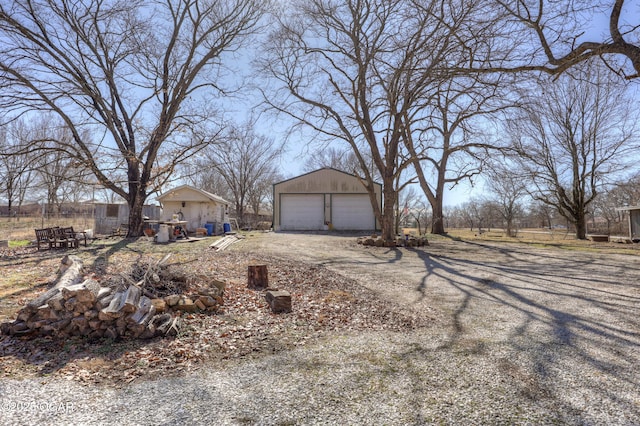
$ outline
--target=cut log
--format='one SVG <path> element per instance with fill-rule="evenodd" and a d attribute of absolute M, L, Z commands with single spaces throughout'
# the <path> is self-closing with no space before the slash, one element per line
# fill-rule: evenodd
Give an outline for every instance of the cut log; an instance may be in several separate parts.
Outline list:
<path fill-rule="evenodd" d="M 140 299 L 138 306 L 136 310 L 128 319 L 129 323 L 139 324 L 145 316 L 153 306 L 151 299 L 143 295 Z"/>
<path fill-rule="evenodd" d="M 292 309 L 291 304 L 291 296 L 289 292 L 280 290 L 278 291 L 274 290 L 266 291 L 265 297 L 267 302 L 274 313 L 280 313 L 291 312 Z"/>
<path fill-rule="evenodd" d="M 52 309 L 58 311 L 64 310 L 64 304 L 65 300 L 62 295 L 61 292 L 59 292 L 53 296 L 48 300 L 47 305 Z"/>
<path fill-rule="evenodd" d="M 62 295 L 65 299 L 75 297 L 78 303 L 88 303 L 92 304 L 96 301 L 98 293 L 100 290 L 100 286 L 98 282 L 92 279 L 88 279 L 83 282 L 79 284 L 72 285 L 61 289 Z"/>
<path fill-rule="evenodd" d="M 130 285 L 125 292 L 122 298 L 118 311 L 122 311 L 124 313 L 132 313 L 136 311 L 140 297 L 141 291 L 139 287 L 135 285 Z"/>
<path fill-rule="evenodd" d="M 152 299 L 152 303 L 157 313 L 163 313 L 166 309 L 167 304 L 164 299 L 160 299 L 156 298 L 157 299 Z"/>
<path fill-rule="evenodd" d="M 71 256 L 66 256 L 61 260 L 62 265 L 60 268 L 61 272 L 64 268 L 64 271 L 54 286 L 54 288 L 61 288 L 70 286 L 82 282 L 83 278 L 83 262 L 78 256 L 70 255 Z"/>
<path fill-rule="evenodd" d="M 248 284 L 247 286 L 249 289 L 260 290 L 266 289 L 268 286 L 268 276 L 267 265 L 248 265 Z"/>
<path fill-rule="evenodd" d="M 29 310 L 34 311 L 41 306 L 48 303 L 49 300 L 58 294 L 59 294 L 60 290 L 59 288 L 51 288 L 30 302 L 26 305 L 26 309 Z"/>
<path fill-rule="evenodd" d="M 97 300 L 95 304 L 96 309 L 100 310 L 109 306 L 114 297 L 115 293 L 111 291 L 111 289 L 106 288 L 110 292 L 106 293 L 103 291 L 105 288 L 102 288 L 99 292 Z"/>
<path fill-rule="evenodd" d="M 107 307 L 100 310 L 99 314 L 99 318 L 102 320 L 115 319 L 122 315 L 122 312 L 120 312 L 119 308 L 125 292 L 116 292 L 113 297 L 110 303 Z"/>

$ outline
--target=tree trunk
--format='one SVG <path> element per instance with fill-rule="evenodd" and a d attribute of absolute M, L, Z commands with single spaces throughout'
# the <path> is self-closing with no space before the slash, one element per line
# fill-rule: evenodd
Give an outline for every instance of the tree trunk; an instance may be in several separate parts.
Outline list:
<path fill-rule="evenodd" d="M 576 225 L 576 238 L 582 240 L 586 240 L 587 238 L 587 230 L 586 219 L 584 215 L 578 215 L 580 216 L 576 218 L 575 227 Z"/>
<path fill-rule="evenodd" d="M 143 203 L 136 198 L 132 204 L 129 204 L 130 209 L 129 216 L 128 228 L 127 237 L 138 237 L 142 235 L 143 229 L 143 224 L 142 211 Z"/>
<path fill-rule="evenodd" d="M 432 228 L 431 233 L 434 234 L 441 235 L 445 234 L 444 222 L 443 217 L 443 213 L 442 198 L 438 196 L 435 201 L 432 205 L 433 214 L 432 219 Z"/>
<path fill-rule="evenodd" d="M 395 241 L 395 207 L 397 195 L 393 183 L 393 177 L 389 178 L 385 178 L 383 182 L 383 187 L 384 201 L 381 222 L 382 239 L 386 242 L 390 242 Z"/>

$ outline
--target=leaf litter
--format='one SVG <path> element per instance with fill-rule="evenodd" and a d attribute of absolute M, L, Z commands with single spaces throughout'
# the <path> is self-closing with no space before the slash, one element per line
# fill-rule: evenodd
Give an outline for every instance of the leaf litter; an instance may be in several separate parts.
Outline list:
<path fill-rule="evenodd" d="M 303 263 L 293 259 L 233 250 L 222 252 L 205 251 L 192 259 L 180 259 L 171 266 L 173 272 L 192 278 L 172 286 L 164 283 L 169 289 L 190 292 L 207 285 L 206 278 L 212 278 L 226 282 L 223 306 L 215 313 L 182 313 L 183 326 L 178 336 L 134 341 L 91 340 L 84 338 L 58 340 L 46 337 L 34 338 L 0 336 L 0 377 L 64 377 L 80 383 L 121 385 L 137 380 L 153 379 L 160 376 L 179 375 L 196 370 L 209 363 L 266 355 L 307 345 L 331 334 L 343 334 L 365 330 L 409 330 L 430 325 L 432 318 L 410 314 L 349 279 L 322 266 Z M 253 264 L 266 264 L 268 269 L 269 288 L 289 291 L 292 298 L 292 313 L 272 314 L 262 291 L 247 289 L 247 267 Z M 118 256 L 118 262 L 111 262 L 106 271 L 99 279 L 105 282 L 116 280 L 124 273 L 129 273 L 141 264 L 152 262 L 137 252 Z"/>

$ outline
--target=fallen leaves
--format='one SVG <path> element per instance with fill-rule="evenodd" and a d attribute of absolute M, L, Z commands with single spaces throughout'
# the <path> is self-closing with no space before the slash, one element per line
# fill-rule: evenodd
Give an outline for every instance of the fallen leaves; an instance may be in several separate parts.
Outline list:
<path fill-rule="evenodd" d="M 128 383 L 140 379 L 179 374 L 199 368 L 206 363 L 276 352 L 306 345 L 328 333 L 342 333 L 370 329 L 403 330 L 427 325 L 428 319 L 408 317 L 355 282 L 321 266 L 304 264 L 295 260 L 252 253 L 251 260 L 241 251 L 226 251 L 220 254 L 206 251 L 197 258 L 169 265 L 177 275 L 196 274 L 226 281 L 223 305 L 216 314 L 195 313 L 182 315 L 183 327 L 179 335 L 174 338 L 155 339 L 150 341 L 111 341 L 104 339 L 95 341 L 79 338 L 61 342 L 47 338 L 22 340 L 7 336 L 0 336 L 0 357 L 3 365 L 2 376 L 57 375 L 84 383 Z M 247 269 L 250 262 L 268 265 L 269 287 L 289 291 L 292 296 L 293 312 L 284 314 L 272 314 L 262 292 L 246 289 Z M 141 259 L 133 254 L 127 258 L 120 256 L 119 262 L 110 264 L 101 280 L 115 279 Z M 182 292 L 196 291 L 204 282 L 199 279 L 178 282 Z"/>

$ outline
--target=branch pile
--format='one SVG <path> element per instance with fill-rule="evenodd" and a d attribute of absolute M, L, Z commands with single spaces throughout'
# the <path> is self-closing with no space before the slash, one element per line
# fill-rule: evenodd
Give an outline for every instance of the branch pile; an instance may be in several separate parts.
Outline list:
<path fill-rule="evenodd" d="M 224 283 L 217 281 L 209 289 L 201 289 L 195 294 L 171 294 L 164 297 L 154 297 L 157 293 L 152 287 L 146 288 L 148 283 L 156 281 L 161 268 L 168 259 L 168 255 L 156 264 L 150 266 L 137 283 L 127 277 L 127 285 L 116 288 L 102 286 L 95 278 L 84 279 L 82 260 L 76 256 L 66 256 L 62 261 L 59 277 L 54 286 L 29 303 L 18 312 L 17 318 L 14 322 L 0 324 L 0 330 L 3 334 L 16 335 L 52 336 L 60 338 L 72 336 L 86 336 L 92 338 L 139 338 L 144 339 L 166 335 L 176 335 L 180 329 L 181 321 L 178 312 L 215 312 L 223 302 Z"/>

